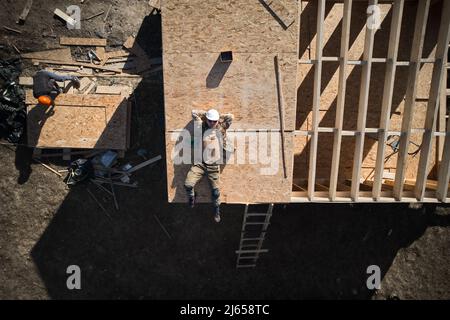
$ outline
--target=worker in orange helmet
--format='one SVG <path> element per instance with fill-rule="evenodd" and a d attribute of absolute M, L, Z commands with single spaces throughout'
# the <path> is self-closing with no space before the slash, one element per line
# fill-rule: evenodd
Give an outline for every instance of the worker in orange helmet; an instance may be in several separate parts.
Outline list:
<path fill-rule="evenodd" d="M 80 82 L 78 78 L 74 76 L 61 76 L 51 72 L 44 70 L 39 70 L 33 78 L 33 94 L 36 99 L 38 99 L 39 104 L 46 106 L 52 106 L 57 95 L 64 91 L 57 83 L 59 81 L 71 81 L 73 86 L 76 88 L 79 88 Z"/>

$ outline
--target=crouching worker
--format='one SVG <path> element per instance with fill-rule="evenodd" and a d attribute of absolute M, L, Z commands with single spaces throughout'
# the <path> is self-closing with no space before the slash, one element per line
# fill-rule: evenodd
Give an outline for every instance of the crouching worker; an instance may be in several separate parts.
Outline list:
<path fill-rule="evenodd" d="M 76 88 L 79 88 L 80 82 L 78 78 L 74 76 L 61 76 L 51 72 L 43 70 L 40 70 L 34 75 L 33 80 L 33 94 L 35 98 L 39 100 L 39 104 L 46 106 L 53 106 L 55 98 L 64 90 L 58 86 L 57 82 L 67 81 L 71 81 L 73 86 Z"/>
<path fill-rule="evenodd" d="M 207 175 L 211 187 L 214 212 L 214 218 L 216 222 L 220 222 L 220 199 L 219 180 L 220 170 L 219 165 L 223 155 L 222 151 L 226 148 L 226 131 L 231 125 L 233 118 L 233 114 L 227 114 L 219 115 L 219 112 L 214 109 L 207 111 L 192 110 L 192 117 L 196 126 L 201 126 L 202 130 L 202 161 L 193 165 L 188 172 L 184 185 L 189 199 L 189 206 L 194 207 L 196 195 L 194 189 L 198 181 L 205 175 Z"/>

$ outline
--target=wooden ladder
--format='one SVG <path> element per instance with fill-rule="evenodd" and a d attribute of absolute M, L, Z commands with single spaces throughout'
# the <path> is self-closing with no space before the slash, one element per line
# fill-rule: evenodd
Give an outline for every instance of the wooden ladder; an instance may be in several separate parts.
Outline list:
<path fill-rule="evenodd" d="M 240 268 L 255 267 L 260 253 L 267 253 L 268 249 L 261 249 L 265 238 L 272 214 L 274 204 L 269 204 L 266 212 L 264 213 L 250 212 L 250 204 L 246 204 L 243 219 L 239 248 L 236 252 L 238 256 L 237 259 L 236 268 Z"/>

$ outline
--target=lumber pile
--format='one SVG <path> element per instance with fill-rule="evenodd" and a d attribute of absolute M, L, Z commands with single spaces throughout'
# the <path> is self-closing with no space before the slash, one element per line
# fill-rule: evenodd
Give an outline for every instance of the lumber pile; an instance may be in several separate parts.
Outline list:
<path fill-rule="evenodd" d="M 92 76 L 107 77 L 139 77 L 147 73 L 155 72 L 161 70 L 160 66 L 162 62 L 162 58 L 149 58 L 144 50 L 139 45 L 131 35 L 124 43 L 122 49 L 111 51 L 106 51 L 107 43 L 107 39 L 91 38 L 61 37 L 59 43 L 63 47 L 57 49 L 26 53 L 21 54 L 22 58 L 31 60 L 36 65 L 42 64 L 47 65 L 51 65 L 55 71 L 61 71 L 65 73 L 82 77 Z M 81 47 L 88 51 L 82 59 L 73 59 L 71 51 L 71 47 L 77 47 L 80 52 L 82 52 Z"/>

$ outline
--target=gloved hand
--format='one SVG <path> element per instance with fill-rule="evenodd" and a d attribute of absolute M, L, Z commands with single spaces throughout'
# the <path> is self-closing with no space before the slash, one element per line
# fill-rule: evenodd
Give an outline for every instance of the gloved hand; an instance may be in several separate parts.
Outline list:
<path fill-rule="evenodd" d="M 79 81 L 78 77 L 74 76 L 72 77 L 72 81 L 74 85 L 74 86 L 76 89 L 80 88 L 80 79 Z"/>

